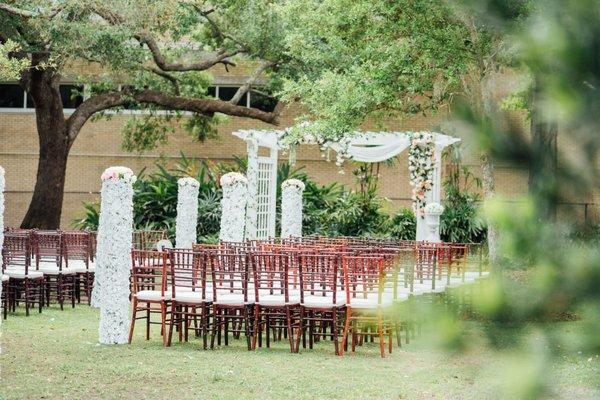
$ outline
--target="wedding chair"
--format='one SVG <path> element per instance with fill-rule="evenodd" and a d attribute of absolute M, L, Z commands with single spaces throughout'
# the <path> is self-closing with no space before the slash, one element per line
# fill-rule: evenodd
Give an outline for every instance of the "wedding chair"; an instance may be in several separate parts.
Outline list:
<path fill-rule="evenodd" d="M 179 341 L 185 340 L 187 343 L 189 336 L 189 330 L 193 329 L 196 335 L 203 335 L 203 348 L 207 348 L 207 338 L 211 313 L 211 306 L 213 299 L 212 284 L 207 283 L 207 261 L 208 253 L 194 251 L 190 249 L 168 249 L 170 267 L 171 315 L 167 342 L 167 346 L 171 345 L 174 326 L 178 328 Z"/>
<path fill-rule="evenodd" d="M 31 233 L 20 231 L 10 231 L 5 233 L 2 251 L 2 263 L 3 275 L 8 276 L 8 290 L 10 297 L 8 300 L 8 307 L 14 312 L 19 299 L 25 302 L 26 315 L 29 316 L 30 308 L 37 303 L 39 308 L 39 313 L 41 313 L 44 302 L 44 277 L 43 273 L 31 268 Z"/>
<path fill-rule="evenodd" d="M 223 333 L 225 346 L 229 344 L 229 332 L 238 337 L 241 332 L 245 334 L 248 350 L 252 350 L 251 334 L 253 323 L 254 289 L 250 279 L 250 269 L 247 254 L 230 250 L 214 249 L 209 249 L 206 254 L 212 279 L 213 300 L 212 307 L 213 319 L 211 339 L 211 349 L 214 348 L 215 340 L 218 336 L 218 343 L 221 344 L 221 333 Z"/>
<path fill-rule="evenodd" d="M 73 309 L 75 306 L 75 293 L 76 271 L 68 268 L 63 262 L 63 236 L 60 231 L 47 231 L 35 230 L 32 235 L 33 252 L 35 265 L 35 269 L 43 273 L 45 284 L 46 305 L 49 306 L 52 298 L 56 300 L 63 311 L 65 300 L 70 300 Z"/>
<path fill-rule="evenodd" d="M 330 337 L 334 343 L 335 354 L 340 355 L 339 342 L 339 337 L 342 331 L 342 324 L 346 302 L 345 294 L 342 277 L 341 259 L 339 255 L 310 252 L 299 254 L 300 277 L 300 302 L 301 310 L 303 347 L 306 347 L 306 332 L 308 328 L 309 348 L 312 349 L 315 337 Z M 327 328 L 330 328 L 330 333 L 327 333 Z"/>
<path fill-rule="evenodd" d="M 388 352 L 392 352 L 393 323 L 390 316 L 394 297 L 384 294 L 386 275 L 384 269 L 384 258 L 372 256 L 342 256 L 344 276 L 343 280 L 346 293 L 346 318 L 344 326 L 343 337 L 340 353 L 342 356 L 348 342 L 348 335 L 352 331 L 352 343 L 351 350 L 355 351 L 359 333 L 361 336 L 374 335 L 378 337 L 381 357 L 385 357 L 385 336 L 388 336 Z M 377 328 L 375 334 L 366 330 L 368 325 L 373 325 Z"/>
<path fill-rule="evenodd" d="M 63 240 L 63 253 L 66 269 L 76 272 L 76 280 L 75 285 L 77 300 L 79 303 L 81 300 L 81 291 L 85 293 L 89 305 L 91 301 L 91 296 L 95 275 L 95 263 L 93 259 L 94 237 L 91 233 L 84 231 L 66 231 L 62 232 Z"/>
<path fill-rule="evenodd" d="M 136 320 L 142 319 L 146 321 L 146 340 L 150 340 L 150 328 L 151 324 L 160 324 L 161 328 L 161 334 L 163 338 L 163 345 L 166 345 L 166 325 L 171 299 L 171 294 L 167 289 L 167 253 L 163 252 L 147 250 L 137 250 L 131 249 L 132 267 L 132 304 L 133 310 L 129 336 L 129 343 L 131 343 L 134 331 Z M 160 322 L 155 322 L 151 321 L 151 314 L 160 314 Z M 138 313 L 143 314 L 138 317 Z"/>
<path fill-rule="evenodd" d="M 296 262 L 295 252 L 263 252 L 253 251 L 250 256 L 254 281 L 255 304 L 254 309 L 254 321 L 252 347 L 255 350 L 257 343 L 261 346 L 263 329 L 266 333 L 266 346 L 270 348 L 270 330 L 285 329 L 291 352 L 294 353 L 298 352 L 300 334 L 294 336 L 294 328 L 301 332 L 300 303 L 300 293 L 296 290 L 291 290 L 289 281 L 290 271 Z"/>

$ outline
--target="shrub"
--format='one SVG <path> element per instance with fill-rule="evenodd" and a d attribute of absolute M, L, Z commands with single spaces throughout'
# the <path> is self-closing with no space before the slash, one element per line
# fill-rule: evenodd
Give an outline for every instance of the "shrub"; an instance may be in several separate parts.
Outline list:
<path fill-rule="evenodd" d="M 407 208 L 402 208 L 394 217 L 391 221 L 389 229 L 390 235 L 394 238 L 402 240 L 415 240 L 416 236 L 416 218 L 414 213 L 411 209 Z"/>

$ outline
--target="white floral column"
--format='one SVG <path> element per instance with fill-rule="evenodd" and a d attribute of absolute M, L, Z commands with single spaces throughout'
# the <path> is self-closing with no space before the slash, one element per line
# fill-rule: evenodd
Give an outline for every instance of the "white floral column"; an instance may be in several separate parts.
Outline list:
<path fill-rule="evenodd" d="M 220 180 L 223 192 L 223 196 L 221 204 L 222 211 L 219 240 L 227 242 L 243 242 L 245 226 L 247 220 L 246 215 L 246 210 L 248 195 L 248 181 L 244 175 L 235 172 L 231 172 L 222 176 Z"/>
<path fill-rule="evenodd" d="M 433 133 L 429 132 L 416 132 L 411 135 L 411 141 L 408 159 L 409 163 L 410 183 L 412 187 L 412 198 L 417 224 L 416 241 L 425 241 L 428 235 L 428 230 L 425 222 L 424 207 L 431 198 L 431 191 L 433 187 L 433 176 L 435 165 L 435 137 Z"/>
<path fill-rule="evenodd" d="M 0 166 L 0 258 L 2 252 L 4 236 L 4 201 L 5 179 L 5 172 L 4 168 Z M 1 324 L 2 318 L 1 316 L 3 311 L 0 304 L 0 326 Z M 0 297 L 2 294 L 2 287 L 0 284 Z"/>
<path fill-rule="evenodd" d="M 302 194 L 305 187 L 304 183 L 297 179 L 288 179 L 282 183 L 282 199 L 281 208 L 282 212 L 281 223 L 281 238 L 298 237 L 302 237 L 302 217 L 303 211 Z"/>
<path fill-rule="evenodd" d="M 256 139 L 250 136 L 247 141 L 247 151 L 248 157 L 246 177 L 247 175 L 247 189 L 248 193 L 247 200 L 246 221 L 245 228 L 245 239 L 250 240 L 256 239 L 257 233 L 257 202 L 258 188 L 257 184 L 258 180 L 258 145 Z"/>
<path fill-rule="evenodd" d="M 426 238 L 427 241 L 436 243 L 441 241 L 439 228 L 440 222 L 440 216 L 444 210 L 443 206 L 436 202 L 432 202 L 427 204 L 424 208 L 425 221 L 427 225 L 428 230 L 428 234 Z"/>
<path fill-rule="evenodd" d="M 131 259 L 133 212 L 133 190 L 132 185 L 137 178 L 130 169 L 125 167 L 110 167 L 102 174 L 101 205 L 101 211 L 99 225 L 95 284 L 96 294 L 95 302 L 100 306 L 99 342 L 103 344 L 122 344 L 128 342 L 128 334 L 130 323 L 129 281 L 131 265 Z"/>
<path fill-rule="evenodd" d="M 199 183 L 196 179 L 189 177 L 178 179 L 178 196 L 176 226 L 176 248 L 192 248 L 192 244 L 196 242 L 196 231 L 198 215 L 198 205 Z"/>

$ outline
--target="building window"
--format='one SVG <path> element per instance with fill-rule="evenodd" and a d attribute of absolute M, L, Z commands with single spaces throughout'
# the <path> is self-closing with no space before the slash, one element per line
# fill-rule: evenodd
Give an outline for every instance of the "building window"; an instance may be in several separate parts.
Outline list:
<path fill-rule="evenodd" d="M 61 84 L 59 87 L 60 94 L 64 109 L 74 109 L 81 105 L 83 101 L 83 92 L 84 88 L 83 85 Z"/>
<path fill-rule="evenodd" d="M 251 91 L 244 94 L 237 105 L 254 108 L 267 112 L 273 112 L 278 101 L 275 98 L 256 91 Z M 223 101 L 230 101 L 233 97 L 239 88 L 239 86 L 210 86 L 207 91 L 208 96 L 216 98 Z"/>
<path fill-rule="evenodd" d="M 273 112 L 278 102 L 276 98 L 258 92 L 252 91 L 250 94 L 250 107 L 258 109 L 262 111 L 269 112 Z"/>
<path fill-rule="evenodd" d="M 17 109 L 33 109 L 35 106 L 32 97 L 22 89 L 20 85 L 16 84 L 7 83 L 3 84 L 0 84 L 0 108 Z M 60 84 L 59 89 L 60 94 L 64 109 L 76 109 L 83 101 L 83 95 L 84 85 L 69 84 Z"/>
<path fill-rule="evenodd" d="M 0 108 L 24 108 L 25 104 L 25 93 L 19 84 L 0 84 Z"/>

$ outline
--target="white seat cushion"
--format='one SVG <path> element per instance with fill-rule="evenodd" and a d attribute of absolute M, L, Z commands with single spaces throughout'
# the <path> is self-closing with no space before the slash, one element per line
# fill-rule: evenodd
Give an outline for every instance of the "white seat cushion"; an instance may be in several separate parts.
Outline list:
<path fill-rule="evenodd" d="M 286 303 L 284 294 L 275 294 L 271 295 L 271 294 L 264 295 L 260 294 L 258 304 L 262 306 L 282 306 L 300 304 L 300 299 L 299 295 L 288 295 L 288 302 Z"/>
<path fill-rule="evenodd" d="M 233 306 L 237 305 L 241 306 L 250 304 L 254 304 L 254 296 L 249 293 L 245 302 L 242 293 L 225 293 L 221 294 L 217 292 L 217 297 L 213 304 L 222 305 L 228 305 Z"/>
<path fill-rule="evenodd" d="M 40 267 L 38 272 L 42 272 L 45 275 L 70 275 L 75 274 L 75 271 L 73 271 L 69 269 L 64 268 L 61 270 L 57 267 Z"/>
<path fill-rule="evenodd" d="M 73 271 L 77 273 L 92 272 L 96 271 L 95 270 L 95 266 L 93 262 L 89 262 L 87 270 L 86 271 L 86 266 L 84 261 L 82 260 L 70 260 L 68 263 L 68 269 Z"/>
<path fill-rule="evenodd" d="M 5 282 L 9 280 L 9 276 L 4 274 L 2 274 L 2 282 Z"/>
<path fill-rule="evenodd" d="M 205 295 L 205 299 L 202 299 L 202 291 L 194 291 L 188 290 L 182 291 L 176 290 L 175 296 L 174 300 L 178 302 L 200 304 L 206 302 L 212 302 L 212 291 L 207 291 Z"/>
<path fill-rule="evenodd" d="M 13 279 L 26 279 L 24 278 L 33 279 L 43 278 L 43 273 L 39 271 L 35 271 L 29 270 L 27 275 L 24 270 L 25 269 L 8 269 L 5 271 L 5 275 L 6 275 Z"/>
<path fill-rule="evenodd" d="M 164 296 L 164 298 L 162 295 L 160 290 L 141 290 L 135 294 L 135 297 L 139 300 L 151 301 L 170 300 L 171 296 L 171 293 L 165 291 Z"/>
<path fill-rule="evenodd" d="M 337 293 L 335 303 L 333 301 L 333 297 L 329 296 L 305 295 L 304 297 L 304 301 L 301 305 L 308 308 L 331 308 L 339 306 L 344 306 L 346 303 L 346 297 L 345 293 Z"/>
<path fill-rule="evenodd" d="M 389 296 L 382 296 L 381 303 L 382 304 L 378 304 L 378 300 L 377 295 L 365 298 L 351 298 L 349 306 L 353 309 L 376 309 L 379 307 L 383 308 L 391 306 L 394 300 Z"/>

